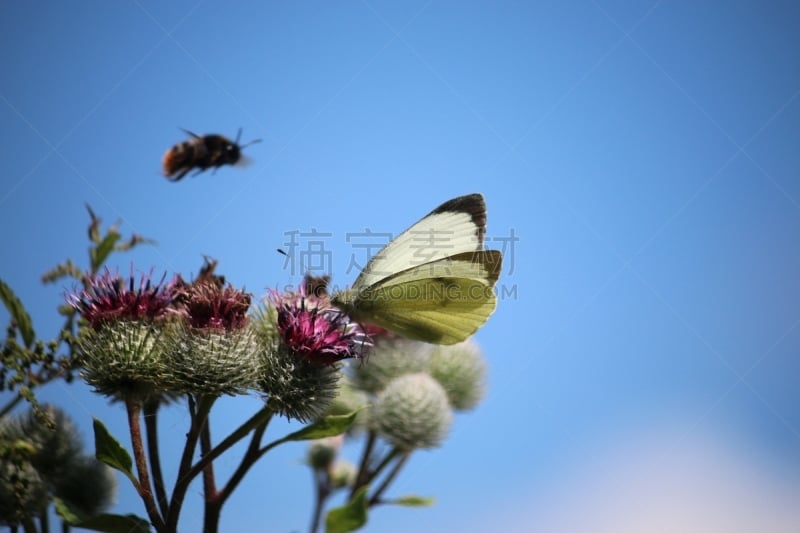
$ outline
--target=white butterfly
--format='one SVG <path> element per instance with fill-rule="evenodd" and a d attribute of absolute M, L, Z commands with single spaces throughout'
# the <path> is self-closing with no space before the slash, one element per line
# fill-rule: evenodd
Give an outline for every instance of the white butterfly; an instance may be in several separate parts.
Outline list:
<path fill-rule="evenodd" d="M 501 270 L 502 254 L 495 250 L 485 250 L 483 244 L 486 222 L 486 208 L 482 194 L 472 194 L 452 199 L 442 204 L 393 240 L 371 259 L 349 290 L 334 294 L 332 302 L 357 322 L 375 324 L 409 338 L 437 344 L 453 344 L 465 340 L 484 324 L 496 307 L 494 288 Z"/>

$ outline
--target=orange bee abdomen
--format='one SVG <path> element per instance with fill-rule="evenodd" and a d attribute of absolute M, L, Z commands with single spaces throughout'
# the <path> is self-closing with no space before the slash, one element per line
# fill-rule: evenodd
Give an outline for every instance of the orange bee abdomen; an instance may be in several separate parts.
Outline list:
<path fill-rule="evenodd" d="M 177 144 L 166 151 L 162 159 L 162 165 L 165 176 L 172 181 L 177 181 L 184 177 L 195 165 L 198 158 L 201 158 L 199 152 L 205 151 L 203 144 L 191 141 L 186 141 Z"/>

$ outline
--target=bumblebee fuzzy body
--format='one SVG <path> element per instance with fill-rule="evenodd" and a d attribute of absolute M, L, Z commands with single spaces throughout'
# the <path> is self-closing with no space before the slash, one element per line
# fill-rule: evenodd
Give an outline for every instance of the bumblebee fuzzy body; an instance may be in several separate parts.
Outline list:
<path fill-rule="evenodd" d="M 218 168 L 224 165 L 234 165 L 242 159 L 241 151 L 243 147 L 238 144 L 241 128 L 235 142 L 224 136 L 216 134 L 211 134 L 200 136 L 187 130 L 183 130 L 189 135 L 190 139 L 172 146 L 163 156 L 162 163 L 164 174 L 170 181 L 178 181 L 195 168 L 198 174 L 210 168 Z M 248 144 L 260 141 L 256 140 Z"/>

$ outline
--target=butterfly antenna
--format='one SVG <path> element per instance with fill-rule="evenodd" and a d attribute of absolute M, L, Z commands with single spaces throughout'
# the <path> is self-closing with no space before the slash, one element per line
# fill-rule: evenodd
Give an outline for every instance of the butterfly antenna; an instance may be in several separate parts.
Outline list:
<path fill-rule="evenodd" d="M 238 130 L 237 135 L 235 139 L 234 144 L 238 145 L 241 137 L 242 132 L 242 128 L 240 127 Z"/>

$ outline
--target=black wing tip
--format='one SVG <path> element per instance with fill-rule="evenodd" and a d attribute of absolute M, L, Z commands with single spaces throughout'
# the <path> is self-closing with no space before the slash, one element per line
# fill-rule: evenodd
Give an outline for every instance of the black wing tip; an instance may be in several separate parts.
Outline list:
<path fill-rule="evenodd" d="M 433 210 L 430 214 L 437 214 L 447 212 L 457 212 L 466 213 L 470 215 L 474 224 L 477 226 L 477 237 L 482 244 L 485 233 L 487 220 L 485 200 L 482 194 L 477 193 L 470 194 L 454 198 L 445 202 Z"/>

